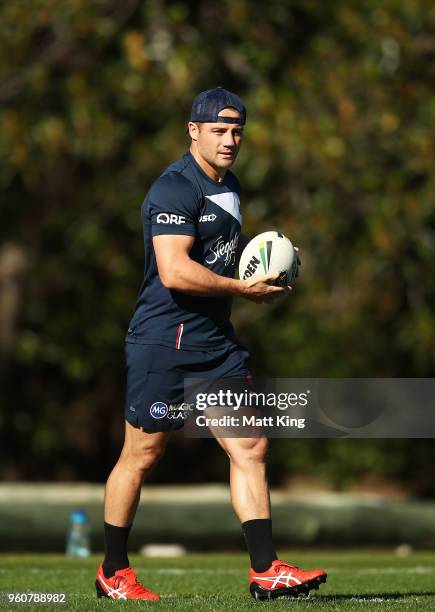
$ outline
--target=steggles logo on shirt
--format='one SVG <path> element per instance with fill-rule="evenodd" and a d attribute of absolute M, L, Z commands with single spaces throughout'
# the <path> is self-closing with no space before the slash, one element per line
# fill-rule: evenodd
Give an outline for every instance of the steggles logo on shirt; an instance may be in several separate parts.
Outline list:
<path fill-rule="evenodd" d="M 219 236 L 215 243 L 210 249 L 211 253 L 212 253 L 211 257 L 206 259 L 205 262 L 209 264 L 215 263 L 218 259 L 225 258 L 224 261 L 225 266 L 229 265 L 235 261 L 235 255 L 237 247 L 238 242 L 239 234 L 236 234 L 232 239 L 226 242 L 224 241 L 222 236 Z"/>

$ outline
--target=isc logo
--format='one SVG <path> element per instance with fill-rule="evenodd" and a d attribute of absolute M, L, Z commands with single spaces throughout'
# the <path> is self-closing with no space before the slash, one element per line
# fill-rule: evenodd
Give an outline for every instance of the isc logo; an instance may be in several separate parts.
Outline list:
<path fill-rule="evenodd" d="M 260 264 L 260 260 L 254 255 L 249 262 L 244 273 L 243 278 L 244 279 L 251 277 L 255 272 L 256 271 L 259 264 Z"/>
<path fill-rule="evenodd" d="M 150 409 L 150 413 L 153 418 L 158 419 L 164 418 L 167 415 L 168 411 L 168 406 L 163 402 L 156 402 L 151 405 Z"/>
<path fill-rule="evenodd" d="M 184 224 L 186 220 L 184 216 L 180 216 L 175 214 L 161 213 L 157 215 L 157 223 L 172 224 Z"/>
<path fill-rule="evenodd" d="M 213 222 L 217 218 L 216 214 L 212 213 L 213 214 L 205 215 L 204 215 L 199 218 L 199 222 Z"/>

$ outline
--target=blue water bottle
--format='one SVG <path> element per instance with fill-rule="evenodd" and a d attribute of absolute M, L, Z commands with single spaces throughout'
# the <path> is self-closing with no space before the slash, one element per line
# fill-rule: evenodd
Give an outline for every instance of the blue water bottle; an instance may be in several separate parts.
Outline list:
<path fill-rule="evenodd" d="M 88 517 L 85 511 L 81 509 L 79 509 L 72 512 L 70 516 L 70 522 L 67 540 L 66 552 L 69 557 L 87 557 L 91 554 L 90 545 L 90 529 Z"/>

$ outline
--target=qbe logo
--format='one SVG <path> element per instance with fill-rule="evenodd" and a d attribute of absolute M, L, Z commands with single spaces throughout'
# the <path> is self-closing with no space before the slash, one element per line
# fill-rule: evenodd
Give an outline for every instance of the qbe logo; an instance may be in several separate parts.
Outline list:
<path fill-rule="evenodd" d="M 153 418 L 157 419 L 161 419 L 165 417 L 167 415 L 168 411 L 168 405 L 163 402 L 156 402 L 151 405 L 150 409 L 150 413 Z"/>
<path fill-rule="evenodd" d="M 173 214 L 163 213 L 159 213 L 157 216 L 157 223 L 170 224 L 176 224 L 178 225 L 186 223 L 186 219 L 184 216 Z"/>

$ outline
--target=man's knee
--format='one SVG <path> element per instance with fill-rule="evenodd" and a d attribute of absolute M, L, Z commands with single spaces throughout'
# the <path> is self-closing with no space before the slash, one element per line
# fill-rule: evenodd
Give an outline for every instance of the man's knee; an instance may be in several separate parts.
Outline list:
<path fill-rule="evenodd" d="M 132 469 L 144 475 L 157 463 L 164 453 L 165 447 L 162 445 L 155 445 L 151 446 L 130 448 L 124 448 L 121 455 L 123 462 L 127 465 L 129 469 Z"/>
<path fill-rule="evenodd" d="M 258 438 L 240 439 L 238 444 L 234 445 L 230 452 L 228 453 L 232 462 L 241 464 L 252 463 L 264 463 L 266 458 L 268 446 L 268 438 L 260 437 Z"/>

